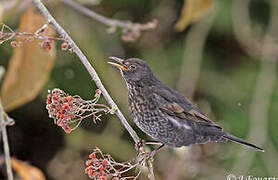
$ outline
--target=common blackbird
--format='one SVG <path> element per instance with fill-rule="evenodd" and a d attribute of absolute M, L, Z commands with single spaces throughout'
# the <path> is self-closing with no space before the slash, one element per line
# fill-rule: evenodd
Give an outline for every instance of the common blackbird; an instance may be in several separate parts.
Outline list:
<path fill-rule="evenodd" d="M 110 57 L 111 61 L 108 63 L 118 68 L 126 83 L 128 88 L 128 92 L 129 108 L 131 112 L 131 116 L 136 125 L 144 132 L 157 141 L 169 146 L 175 147 L 188 146 L 194 144 L 202 144 L 208 142 L 220 142 L 233 141 L 254 148 L 259 151 L 264 151 L 263 149 L 253 144 L 247 142 L 226 132 L 218 125 L 211 120 L 207 115 L 202 112 L 185 97 L 177 91 L 170 88 L 163 84 L 153 73 L 145 61 L 137 58 L 132 58 L 124 60 L 116 57 Z"/>

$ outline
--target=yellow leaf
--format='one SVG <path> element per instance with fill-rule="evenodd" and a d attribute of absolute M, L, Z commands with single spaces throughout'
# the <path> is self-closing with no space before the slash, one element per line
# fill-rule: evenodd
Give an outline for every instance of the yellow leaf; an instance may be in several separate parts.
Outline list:
<path fill-rule="evenodd" d="M 199 20 L 208 13 L 212 9 L 214 0 L 185 0 L 180 19 L 178 21 L 175 26 L 176 31 L 182 31 L 190 24 L 195 22 Z"/>
<path fill-rule="evenodd" d="M 32 41 L 24 42 L 21 47 L 16 47 L 11 58 L 9 62 L 7 73 L 4 79 L 1 92 L 1 97 L 4 108 L 8 111 L 15 108 L 20 106 L 34 99 L 38 94 L 45 83 L 48 79 L 52 68 L 54 64 L 54 60 L 56 55 L 55 44 L 51 42 L 52 49 L 50 50 L 43 49 L 40 45 L 41 41 L 37 40 Z M 47 21 L 40 14 L 35 12 L 34 8 L 30 6 L 21 19 L 20 23 L 19 32 L 26 32 L 33 33 L 41 27 Z M 46 30 L 45 35 L 51 36 L 55 36 L 55 31 L 50 27 Z M 23 41 L 23 38 L 18 38 L 17 41 Z"/>
<path fill-rule="evenodd" d="M 15 170 L 22 180 L 44 180 L 46 179 L 44 175 L 40 169 L 34 166 L 32 166 L 28 164 L 27 163 L 22 161 L 15 158 L 11 158 L 11 163 L 14 170 Z"/>

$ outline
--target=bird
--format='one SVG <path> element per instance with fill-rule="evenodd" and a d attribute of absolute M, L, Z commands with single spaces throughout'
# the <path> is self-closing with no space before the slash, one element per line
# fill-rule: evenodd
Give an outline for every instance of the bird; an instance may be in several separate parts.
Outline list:
<path fill-rule="evenodd" d="M 122 76 L 126 83 L 128 91 L 128 104 L 132 119 L 141 130 L 156 141 L 162 143 L 161 147 L 165 145 L 172 147 L 177 147 L 188 146 L 196 144 L 203 144 L 209 142 L 223 142 L 232 141 L 253 148 L 258 151 L 264 152 L 264 149 L 226 132 L 219 125 L 214 122 L 187 98 L 177 91 L 165 85 L 163 82 L 159 80 L 145 61 L 138 58 L 132 58 L 124 59 L 116 57 L 109 57 L 110 61 L 108 63 L 119 69 Z"/>

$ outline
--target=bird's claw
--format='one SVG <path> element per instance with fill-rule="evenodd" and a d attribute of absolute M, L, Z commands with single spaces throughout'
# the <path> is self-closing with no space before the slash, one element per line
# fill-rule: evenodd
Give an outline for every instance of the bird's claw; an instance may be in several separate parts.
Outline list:
<path fill-rule="evenodd" d="M 139 152 L 142 147 L 146 144 L 146 141 L 142 139 L 139 140 L 139 141 L 135 143 L 135 147 L 136 151 L 138 151 Z"/>

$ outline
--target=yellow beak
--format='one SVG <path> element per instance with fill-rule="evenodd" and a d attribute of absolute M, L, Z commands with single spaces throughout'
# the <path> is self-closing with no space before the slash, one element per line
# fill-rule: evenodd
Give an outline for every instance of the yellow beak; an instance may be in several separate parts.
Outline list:
<path fill-rule="evenodd" d="M 129 69 L 128 68 L 127 66 L 123 64 L 124 60 L 120 58 L 116 57 L 109 57 L 109 59 L 113 60 L 116 62 L 109 61 L 108 63 L 116 67 L 118 67 L 125 71 Z"/>

